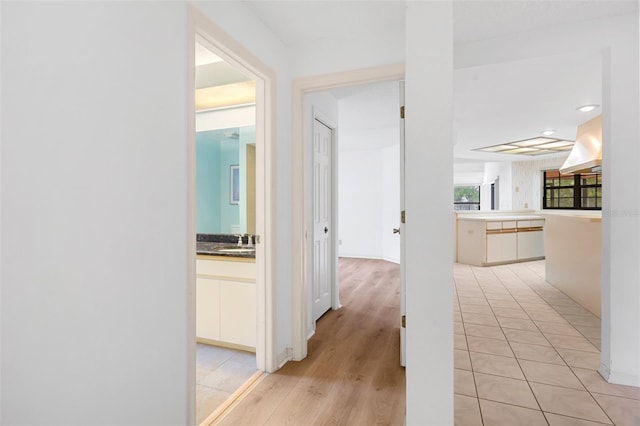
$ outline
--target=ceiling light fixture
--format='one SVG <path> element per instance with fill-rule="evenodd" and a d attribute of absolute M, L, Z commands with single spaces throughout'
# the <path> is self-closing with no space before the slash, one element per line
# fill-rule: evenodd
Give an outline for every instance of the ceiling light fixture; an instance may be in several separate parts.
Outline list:
<path fill-rule="evenodd" d="M 528 139 L 475 149 L 473 150 L 488 152 L 496 154 L 521 154 L 531 156 L 535 156 L 547 154 L 557 154 L 569 150 L 573 147 L 574 142 L 566 140 L 554 138 L 535 137 L 535 138 Z"/>
<path fill-rule="evenodd" d="M 599 105 L 595 104 L 591 104 L 587 105 L 584 105 L 576 109 L 579 111 L 584 112 L 589 112 L 599 107 Z"/>
<path fill-rule="evenodd" d="M 549 136 L 554 134 L 555 132 L 556 134 L 556 130 L 550 129 L 546 130 L 540 133 L 543 134 L 545 136 Z"/>

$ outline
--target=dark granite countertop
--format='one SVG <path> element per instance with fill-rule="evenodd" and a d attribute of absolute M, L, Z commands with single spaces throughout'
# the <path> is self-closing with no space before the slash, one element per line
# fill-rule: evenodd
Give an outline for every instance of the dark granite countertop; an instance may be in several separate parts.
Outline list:
<path fill-rule="evenodd" d="M 242 246 L 237 246 L 238 237 L 233 235 L 201 234 L 197 234 L 197 255 L 204 255 L 246 258 L 255 258 L 255 247 L 247 247 L 247 238 L 244 236 Z"/>

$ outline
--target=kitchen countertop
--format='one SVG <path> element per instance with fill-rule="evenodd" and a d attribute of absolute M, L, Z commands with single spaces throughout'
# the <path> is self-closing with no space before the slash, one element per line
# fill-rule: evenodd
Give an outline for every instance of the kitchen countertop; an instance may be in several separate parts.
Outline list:
<path fill-rule="evenodd" d="M 539 213 L 543 216 L 549 218 L 559 218 L 572 220 L 576 221 L 587 222 L 601 222 L 602 218 L 602 211 L 581 211 L 559 210 L 552 210 L 550 211 L 546 211 Z"/>

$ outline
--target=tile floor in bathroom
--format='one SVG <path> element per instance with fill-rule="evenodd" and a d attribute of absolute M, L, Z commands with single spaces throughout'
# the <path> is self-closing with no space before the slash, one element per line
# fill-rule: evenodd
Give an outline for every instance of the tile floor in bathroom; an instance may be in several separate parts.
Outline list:
<path fill-rule="evenodd" d="M 196 360 L 196 407 L 197 425 L 204 420 L 236 390 L 256 372 L 256 361 L 254 353 L 197 343 Z"/>
<path fill-rule="evenodd" d="M 609 384 L 596 372 L 600 362 L 600 319 L 544 281 L 544 260 L 491 267 L 478 267 L 456 264 L 454 269 L 455 287 L 454 307 L 455 379 L 454 388 L 455 426 L 496 425 L 549 425 L 553 426 L 613 424 L 619 426 L 640 426 L 640 388 Z"/>

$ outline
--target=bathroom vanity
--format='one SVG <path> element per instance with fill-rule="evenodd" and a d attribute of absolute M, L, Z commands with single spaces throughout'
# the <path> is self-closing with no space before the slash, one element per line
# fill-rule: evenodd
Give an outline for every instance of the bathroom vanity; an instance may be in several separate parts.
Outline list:
<path fill-rule="evenodd" d="M 196 261 L 196 332 L 197 342 L 240 349 L 255 352 L 256 340 L 256 274 L 255 249 L 246 245 L 239 246 L 226 243 L 198 242 L 198 253 Z"/>

